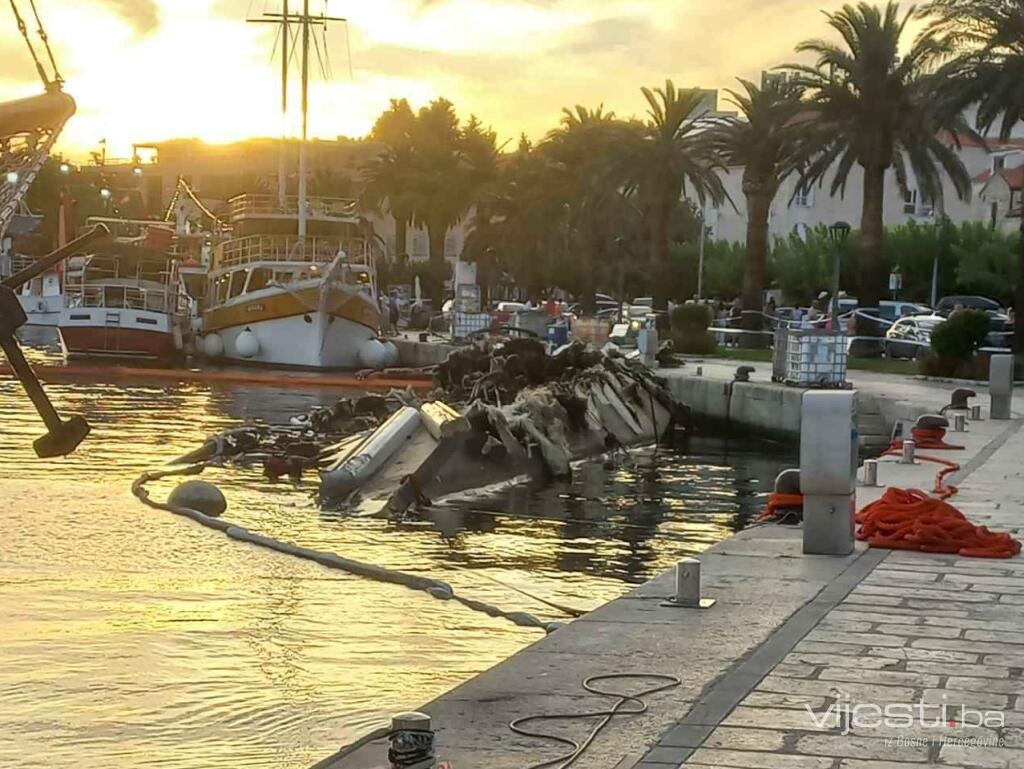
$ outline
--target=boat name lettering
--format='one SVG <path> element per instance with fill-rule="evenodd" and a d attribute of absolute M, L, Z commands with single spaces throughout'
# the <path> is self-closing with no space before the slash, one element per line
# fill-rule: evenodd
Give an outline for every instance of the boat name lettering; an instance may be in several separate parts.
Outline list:
<path fill-rule="evenodd" d="M 246 311 L 250 313 L 255 312 L 260 312 L 264 311 L 265 307 L 262 303 L 253 303 L 246 306 Z"/>

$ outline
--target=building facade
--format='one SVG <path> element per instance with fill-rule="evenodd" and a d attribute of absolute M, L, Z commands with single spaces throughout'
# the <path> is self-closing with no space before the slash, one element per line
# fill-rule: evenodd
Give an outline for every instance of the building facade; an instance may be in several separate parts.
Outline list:
<path fill-rule="evenodd" d="M 1024 184 L 1024 127 L 1019 127 L 1007 143 L 992 136 L 981 142 L 962 137 L 957 152 L 971 179 L 971 195 L 966 199 L 960 199 L 950 179 L 943 175 L 943 197 L 937 201 L 925 199 L 911 177 L 906 192 L 902 191 L 892 170 L 887 173 L 884 206 L 884 223 L 889 228 L 912 221 L 923 224 L 935 222 L 944 215 L 957 224 L 969 221 L 982 221 L 1005 231 L 1017 231 L 1021 225 L 1021 197 Z M 863 171 L 856 165 L 851 172 L 844 190 L 831 194 L 834 173 L 827 173 L 821 183 L 803 189 L 796 174 L 784 182 L 771 207 L 769 219 L 770 240 L 801 234 L 820 225 L 828 226 L 842 220 L 859 229 L 862 212 Z M 718 205 L 707 202 L 702 209 L 710 238 L 745 242 L 747 222 L 746 201 L 742 192 L 743 168 L 733 167 L 722 174 L 730 200 Z"/>

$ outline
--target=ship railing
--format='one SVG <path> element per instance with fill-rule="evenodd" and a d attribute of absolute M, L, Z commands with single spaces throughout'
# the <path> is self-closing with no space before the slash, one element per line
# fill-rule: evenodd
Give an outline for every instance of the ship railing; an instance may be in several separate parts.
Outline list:
<path fill-rule="evenodd" d="M 182 315 L 188 312 L 187 298 L 180 292 L 166 289 L 152 289 L 127 286 L 104 285 L 94 286 L 70 286 L 66 288 L 68 308 L 85 308 L 130 309 Z"/>
<path fill-rule="evenodd" d="M 248 216 L 297 216 L 299 211 L 299 196 L 285 196 L 283 204 L 279 196 L 271 194 L 254 194 L 248 193 L 236 196 L 228 201 L 230 219 L 235 220 Z M 358 212 L 355 199 L 335 197 L 307 197 L 306 212 L 310 218 L 355 218 Z"/>
<path fill-rule="evenodd" d="M 322 237 L 302 237 L 283 235 L 253 235 L 224 242 L 215 247 L 213 268 L 219 269 L 263 261 L 275 262 L 328 263 L 335 259 L 341 249 L 346 251 L 350 265 L 370 267 L 372 263 L 365 243 L 346 244 L 336 238 Z"/>

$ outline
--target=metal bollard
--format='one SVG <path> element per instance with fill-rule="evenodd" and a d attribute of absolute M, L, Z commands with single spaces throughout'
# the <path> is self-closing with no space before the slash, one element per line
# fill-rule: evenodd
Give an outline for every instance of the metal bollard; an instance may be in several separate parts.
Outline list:
<path fill-rule="evenodd" d="M 970 421 L 982 421 L 982 413 L 980 405 L 974 405 L 970 407 Z"/>
<path fill-rule="evenodd" d="M 966 428 L 966 414 L 953 414 L 953 426 L 954 432 L 965 432 Z"/>
<path fill-rule="evenodd" d="M 915 464 L 915 457 L 916 445 L 914 441 L 904 441 L 902 445 L 902 455 L 900 461 L 901 464 Z"/>
<path fill-rule="evenodd" d="M 994 420 L 1008 420 L 1012 418 L 1012 402 L 1014 382 L 1014 359 L 1012 355 L 992 355 L 990 359 L 989 385 L 990 401 L 990 418 Z"/>
<path fill-rule="evenodd" d="M 867 487 L 874 487 L 878 486 L 878 464 L 877 460 L 865 460 L 863 467 L 863 485 Z"/>
<path fill-rule="evenodd" d="M 701 597 L 701 565 L 699 560 L 692 558 L 687 558 L 678 562 L 675 569 L 676 592 L 674 596 L 661 604 L 666 607 L 708 609 L 716 603 L 715 599 Z"/>
<path fill-rule="evenodd" d="M 418 712 L 408 712 L 393 716 L 389 741 L 388 759 L 390 769 L 431 769 L 435 768 L 434 737 L 430 715 Z"/>

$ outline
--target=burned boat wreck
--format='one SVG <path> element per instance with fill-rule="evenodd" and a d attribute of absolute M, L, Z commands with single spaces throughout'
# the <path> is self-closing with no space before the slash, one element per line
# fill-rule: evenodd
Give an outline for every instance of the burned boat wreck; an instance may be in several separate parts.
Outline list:
<path fill-rule="evenodd" d="M 332 407 L 319 407 L 283 427 L 241 427 L 210 439 L 202 448 L 180 459 L 180 463 L 211 462 L 262 463 L 266 476 L 300 478 L 304 472 L 316 471 L 320 477 L 319 498 L 326 507 L 358 507 L 362 513 L 397 515 L 450 495 L 503 482 L 568 477 L 574 461 L 658 441 L 676 426 L 690 426 L 690 409 L 674 400 L 649 367 L 574 341 L 549 355 L 541 342 L 521 339 L 457 350 L 433 372 L 437 388 L 423 400 L 410 390 L 340 400 Z"/>

